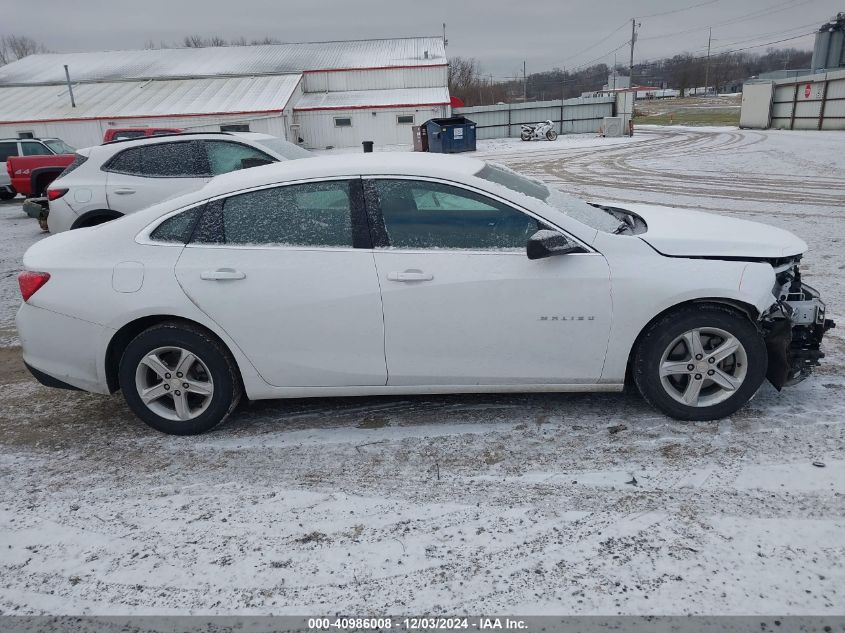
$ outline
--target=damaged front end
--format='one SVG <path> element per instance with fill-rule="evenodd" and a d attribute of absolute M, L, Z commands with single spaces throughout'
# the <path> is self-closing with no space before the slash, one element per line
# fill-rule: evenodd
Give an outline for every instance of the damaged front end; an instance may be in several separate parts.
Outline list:
<path fill-rule="evenodd" d="M 802 282 L 798 264 L 800 257 L 773 262 L 777 280 L 773 292 L 778 301 L 761 317 L 760 324 L 765 338 L 768 354 L 768 364 L 767 377 L 776 389 L 798 383 L 808 376 L 824 355 L 820 347 L 825 332 L 835 326 L 833 321 L 825 318 L 825 306 L 816 290 Z"/>

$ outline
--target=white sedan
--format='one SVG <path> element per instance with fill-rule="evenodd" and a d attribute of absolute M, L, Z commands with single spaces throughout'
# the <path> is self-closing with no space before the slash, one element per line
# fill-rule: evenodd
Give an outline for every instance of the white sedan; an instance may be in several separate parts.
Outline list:
<path fill-rule="evenodd" d="M 730 416 L 753 396 L 766 376 L 779 388 L 806 376 L 823 355 L 819 348 L 828 321 L 817 292 L 802 283 L 797 265 L 807 245 L 790 233 L 764 225 L 702 213 L 634 205 L 621 208 L 588 204 L 501 166 L 467 158 L 422 154 L 381 153 L 302 159 L 218 176 L 202 189 L 106 224 L 50 237 L 28 249 L 19 281 L 24 301 L 16 318 L 26 364 L 44 384 L 109 394 L 121 389 L 131 409 L 150 426 L 171 434 L 193 434 L 209 430 L 227 417 L 243 395 L 251 399 L 392 394 L 619 391 L 632 381 L 650 404 L 672 417 L 693 421 Z"/>

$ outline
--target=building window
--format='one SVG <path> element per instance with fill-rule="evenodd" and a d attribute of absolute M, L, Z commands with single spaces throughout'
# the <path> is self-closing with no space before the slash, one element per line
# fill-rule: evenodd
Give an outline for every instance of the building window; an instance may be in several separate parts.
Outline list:
<path fill-rule="evenodd" d="M 227 125 L 220 125 L 220 132 L 250 132 L 250 128 L 249 124 L 229 124 Z"/>
<path fill-rule="evenodd" d="M 401 125 L 405 124 L 414 125 L 414 115 L 397 115 L 397 124 Z"/>
<path fill-rule="evenodd" d="M 35 138 L 34 132 L 32 131 L 18 131 L 18 138 L 21 139 L 31 139 Z"/>
<path fill-rule="evenodd" d="M 351 127 L 352 123 L 351 118 L 347 117 L 335 117 L 334 120 L 335 127 Z"/>

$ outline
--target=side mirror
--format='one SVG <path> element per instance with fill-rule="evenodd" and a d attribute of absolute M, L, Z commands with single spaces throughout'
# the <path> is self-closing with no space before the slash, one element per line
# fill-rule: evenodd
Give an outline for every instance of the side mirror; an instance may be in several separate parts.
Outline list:
<path fill-rule="evenodd" d="M 529 239 L 526 246 L 527 257 L 532 260 L 578 252 L 583 252 L 582 248 L 569 240 L 566 236 L 556 231 L 544 229 L 536 232 Z"/>
<path fill-rule="evenodd" d="M 245 169 L 273 163 L 274 161 L 266 159 L 255 157 L 249 157 L 241 160 L 241 169 Z"/>

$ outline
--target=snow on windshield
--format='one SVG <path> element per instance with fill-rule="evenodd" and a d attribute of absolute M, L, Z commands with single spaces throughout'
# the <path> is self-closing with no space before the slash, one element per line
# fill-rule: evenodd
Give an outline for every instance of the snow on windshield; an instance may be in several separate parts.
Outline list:
<path fill-rule="evenodd" d="M 256 142 L 271 150 L 284 158 L 289 160 L 312 157 L 311 153 L 299 146 L 279 138 L 263 139 Z"/>
<path fill-rule="evenodd" d="M 618 219 L 602 210 L 591 205 L 580 199 L 560 191 L 537 179 L 526 176 L 498 163 L 485 163 L 485 167 L 475 174 L 479 178 L 501 185 L 511 190 L 537 199 L 581 222 L 592 228 L 607 232 L 613 232 L 620 224 Z"/>

